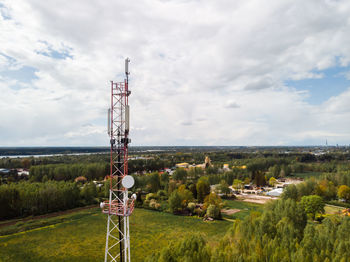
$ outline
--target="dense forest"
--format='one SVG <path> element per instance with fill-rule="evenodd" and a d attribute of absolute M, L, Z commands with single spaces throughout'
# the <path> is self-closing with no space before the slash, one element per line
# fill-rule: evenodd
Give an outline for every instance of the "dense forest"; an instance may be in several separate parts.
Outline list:
<path fill-rule="evenodd" d="M 219 241 L 219 245 L 214 248 L 200 235 L 191 237 L 187 239 L 172 243 L 157 253 L 146 259 L 149 262 L 183 261 L 196 262 L 200 262 L 259 261 L 271 261 L 275 262 L 288 261 L 303 261 L 307 262 L 324 261 L 335 261 L 343 262 L 348 261 L 350 254 L 350 243 L 349 239 L 350 229 L 350 217 L 345 217 L 333 216 L 325 219 L 320 223 L 311 221 L 307 219 L 307 212 L 301 203 L 291 199 L 275 201 L 267 205 L 262 213 L 253 213 L 242 221 L 236 220 L 231 228 L 223 239 Z"/>
<path fill-rule="evenodd" d="M 18 217 L 23 217 L 33 215 L 39 215 L 57 211 L 61 211 L 89 204 L 97 203 L 96 197 L 100 195 L 104 196 L 105 193 L 103 188 L 96 188 L 95 184 L 90 183 L 83 186 L 72 182 L 66 182 L 46 181 L 48 182 L 32 183 L 27 182 L 11 183 L 7 185 L 0 185 L 0 219 L 6 219 Z"/>

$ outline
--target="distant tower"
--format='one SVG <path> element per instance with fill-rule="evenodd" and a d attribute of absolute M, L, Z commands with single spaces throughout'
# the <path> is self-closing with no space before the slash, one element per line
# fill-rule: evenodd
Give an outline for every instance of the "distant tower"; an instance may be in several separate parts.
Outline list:
<path fill-rule="evenodd" d="M 328 142 L 326 138 L 326 147 L 328 147 Z"/>
<path fill-rule="evenodd" d="M 115 82 L 111 81 L 111 106 L 108 112 L 108 133 L 110 137 L 110 173 L 109 177 L 110 181 L 109 200 L 101 203 L 102 212 L 108 215 L 105 254 L 105 262 L 109 261 L 130 262 L 130 247 L 129 224 L 129 216 L 133 213 L 135 197 L 128 198 L 128 189 L 132 187 L 134 183 L 134 179 L 128 175 L 128 144 L 132 141 L 128 138 L 129 132 L 129 111 L 128 98 L 131 93 L 128 88 L 128 81 L 129 71 L 128 66 L 130 61 L 127 57 L 125 61 L 125 69 L 126 79 L 122 82 Z"/>

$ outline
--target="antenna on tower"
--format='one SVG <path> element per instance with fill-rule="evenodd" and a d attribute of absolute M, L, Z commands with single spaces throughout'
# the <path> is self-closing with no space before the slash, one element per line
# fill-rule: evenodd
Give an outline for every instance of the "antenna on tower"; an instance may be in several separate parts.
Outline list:
<path fill-rule="evenodd" d="M 130 74 L 129 70 L 129 66 L 130 60 L 131 59 L 127 58 L 125 60 L 125 72 L 127 79 L 128 77 L 129 73 Z"/>
<path fill-rule="evenodd" d="M 128 145 L 131 141 L 128 136 L 130 127 L 129 120 L 129 114 L 130 110 L 128 102 L 128 98 L 131 93 L 128 88 L 129 63 L 131 59 L 127 58 L 125 61 L 125 69 L 126 79 L 122 82 L 115 82 L 111 81 L 111 105 L 108 111 L 108 133 L 110 137 L 110 172 L 109 177 L 110 181 L 109 200 L 100 204 L 103 213 L 108 214 L 105 255 L 105 262 L 111 261 L 116 262 L 130 262 L 130 246 L 129 223 L 129 216 L 133 213 L 135 197 L 128 198 L 128 189 L 134 185 L 134 181 L 133 177 L 128 175 Z"/>

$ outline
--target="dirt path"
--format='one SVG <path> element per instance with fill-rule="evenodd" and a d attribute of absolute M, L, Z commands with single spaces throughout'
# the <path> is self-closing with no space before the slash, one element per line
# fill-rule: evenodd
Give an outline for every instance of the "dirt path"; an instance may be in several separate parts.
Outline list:
<path fill-rule="evenodd" d="M 15 224 L 19 222 L 23 222 L 31 220 L 35 220 L 45 218 L 49 218 L 67 214 L 72 213 L 86 209 L 96 208 L 99 206 L 97 205 L 91 205 L 89 206 L 81 207 L 67 210 L 63 211 L 56 212 L 38 216 L 28 217 L 21 219 L 12 220 L 8 222 L 5 222 L 0 224 L 0 228 L 6 226 L 14 225 Z"/>
<path fill-rule="evenodd" d="M 264 204 L 268 202 L 269 201 L 279 199 L 275 197 L 264 196 L 252 194 L 239 194 L 241 195 L 237 195 L 237 199 L 246 202 L 248 202 L 260 204 Z"/>

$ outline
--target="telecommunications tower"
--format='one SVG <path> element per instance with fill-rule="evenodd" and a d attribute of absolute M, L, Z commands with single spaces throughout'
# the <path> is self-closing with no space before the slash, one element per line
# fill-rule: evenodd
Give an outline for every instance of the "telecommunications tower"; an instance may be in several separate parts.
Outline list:
<path fill-rule="evenodd" d="M 110 139 L 110 172 L 109 177 L 110 183 L 109 196 L 109 200 L 101 203 L 102 212 L 108 215 L 107 224 L 105 255 L 104 262 L 130 262 L 130 246 L 129 223 L 129 217 L 132 213 L 134 208 L 134 202 L 136 198 L 135 193 L 130 199 L 128 195 L 128 189 L 132 187 L 134 183 L 133 177 L 128 175 L 128 145 L 131 141 L 128 136 L 129 134 L 129 111 L 128 98 L 131 93 L 128 88 L 129 64 L 130 60 L 127 58 L 125 61 L 125 71 L 126 77 L 124 82 L 115 82 L 111 81 L 111 105 L 108 111 L 108 132 Z"/>

